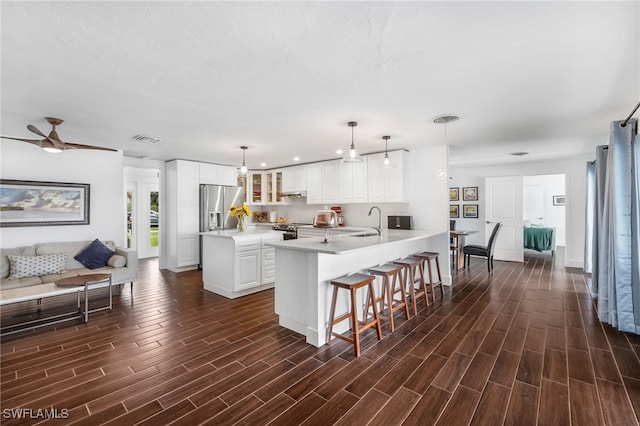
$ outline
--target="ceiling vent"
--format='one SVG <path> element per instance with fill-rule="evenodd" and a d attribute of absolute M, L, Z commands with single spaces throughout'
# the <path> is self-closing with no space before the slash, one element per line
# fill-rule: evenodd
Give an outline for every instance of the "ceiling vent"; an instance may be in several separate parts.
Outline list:
<path fill-rule="evenodd" d="M 155 144 L 161 141 L 161 139 L 151 137 L 142 135 L 136 135 L 131 138 L 131 139 L 135 141 L 151 144 Z"/>
<path fill-rule="evenodd" d="M 433 123 L 438 124 L 446 124 L 459 120 L 461 117 L 461 115 L 453 114 L 445 114 L 437 116 L 436 116 L 432 118 Z"/>

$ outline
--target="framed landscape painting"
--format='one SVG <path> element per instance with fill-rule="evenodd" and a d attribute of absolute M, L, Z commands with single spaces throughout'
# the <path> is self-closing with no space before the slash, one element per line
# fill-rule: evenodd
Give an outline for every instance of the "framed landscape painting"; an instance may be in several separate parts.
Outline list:
<path fill-rule="evenodd" d="M 459 205 L 450 205 L 450 218 L 459 218 Z"/>
<path fill-rule="evenodd" d="M 2 179 L 0 183 L 0 227 L 36 226 L 77 225 L 89 225 L 89 214 L 90 184 L 45 182 L 34 181 L 10 180 Z"/>
<path fill-rule="evenodd" d="M 450 188 L 450 201 L 459 201 L 459 188 L 457 187 L 454 187 Z"/>
<path fill-rule="evenodd" d="M 478 205 L 476 204 L 468 204 L 464 205 L 463 206 L 463 217 L 466 218 L 478 218 Z"/>

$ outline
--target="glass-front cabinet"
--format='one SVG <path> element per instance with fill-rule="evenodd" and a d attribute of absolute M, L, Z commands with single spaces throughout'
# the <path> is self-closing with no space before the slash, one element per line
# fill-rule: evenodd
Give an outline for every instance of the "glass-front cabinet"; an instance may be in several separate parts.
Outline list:
<path fill-rule="evenodd" d="M 263 205 L 265 203 L 264 196 L 264 176 L 263 172 L 250 172 L 250 188 L 251 192 L 247 195 L 247 199 L 249 204 L 259 205 Z"/>
<path fill-rule="evenodd" d="M 282 192 L 283 172 L 282 170 L 274 170 L 266 172 L 267 186 L 267 204 L 275 204 L 283 202 Z"/>
<path fill-rule="evenodd" d="M 238 185 L 244 189 L 245 197 L 245 203 L 249 205 L 265 205 L 265 173 L 261 171 L 252 171 L 250 170 L 245 174 L 238 173 Z"/>

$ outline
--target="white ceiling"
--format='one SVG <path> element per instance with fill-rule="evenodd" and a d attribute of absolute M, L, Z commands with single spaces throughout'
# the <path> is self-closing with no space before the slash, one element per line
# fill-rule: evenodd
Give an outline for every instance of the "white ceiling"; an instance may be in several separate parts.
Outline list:
<path fill-rule="evenodd" d="M 607 140 L 609 122 L 625 118 L 640 97 L 640 2 L 130 2 L 1 2 L 2 84 L 1 134 L 6 136 L 35 137 L 24 127 L 29 123 L 48 133 L 47 115 L 66 120 L 57 130 L 64 141 L 120 148 L 126 155 L 165 160 L 177 158 L 238 165 L 242 158 L 241 145 L 248 145 L 247 162 L 251 169 L 292 164 L 295 155 L 305 162 L 337 157 L 336 148 L 348 149 L 352 133 L 346 122 L 356 120 L 355 143 L 361 153 L 384 150 L 383 135 L 390 134 L 389 149 L 451 144 L 451 163 L 460 165 L 519 160 L 508 153 L 528 150 L 527 160 L 555 159 L 591 151 Z M 432 117 L 446 113 L 463 114 L 462 120 L 445 126 L 432 124 Z M 131 140 L 137 134 L 163 139 L 153 146 Z M 3 140 L 0 145 L 21 143 Z"/>

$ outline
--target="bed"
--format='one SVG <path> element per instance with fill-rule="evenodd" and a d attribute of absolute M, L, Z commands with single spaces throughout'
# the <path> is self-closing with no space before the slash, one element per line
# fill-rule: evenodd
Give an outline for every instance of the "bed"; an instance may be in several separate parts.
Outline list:
<path fill-rule="evenodd" d="M 551 251 L 552 256 L 556 249 L 556 232 L 555 228 L 535 226 L 524 227 L 524 236 L 523 241 L 525 249 L 532 249 L 540 252 L 547 251 Z"/>

